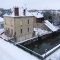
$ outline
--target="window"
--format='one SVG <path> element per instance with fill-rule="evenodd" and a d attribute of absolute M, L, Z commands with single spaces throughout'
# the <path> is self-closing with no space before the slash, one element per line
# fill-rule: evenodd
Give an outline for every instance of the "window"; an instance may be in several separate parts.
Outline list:
<path fill-rule="evenodd" d="M 28 30 L 29 33 L 29 28 L 27 28 Z"/>
<path fill-rule="evenodd" d="M 22 19 L 21 21 L 20 19 L 20 25 L 24 24 L 23 23 Z"/>
<path fill-rule="evenodd" d="M 21 32 L 22 34 L 22 30 L 21 28 Z"/>
<path fill-rule="evenodd" d="M 29 25 L 29 21 L 28 19 L 28 23 Z"/>

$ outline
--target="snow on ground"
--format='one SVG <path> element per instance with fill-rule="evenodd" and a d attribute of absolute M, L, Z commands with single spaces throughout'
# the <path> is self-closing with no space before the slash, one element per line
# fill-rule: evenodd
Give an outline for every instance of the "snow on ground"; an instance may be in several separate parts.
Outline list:
<path fill-rule="evenodd" d="M 9 37 L 4 34 L 2 34 L 1 37 L 6 40 L 8 41 L 8 40 L 12 38 L 10 37 Z"/>
<path fill-rule="evenodd" d="M 4 28 L 2 29 L 0 29 L 0 35 L 3 31 L 4 33 Z"/>
<path fill-rule="evenodd" d="M 12 38 L 7 36 L 2 32 L 4 32 L 4 28 L 0 29 L 0 37 L 1 37 L 6 40 L 8 40 Z M 4 34 L 1 34 L 2 33 Z"/>
<path fill-rule="evenodd" d="M 48 59 L 55 60 L 60 60 L 60 49 L 58 49 L 58 50 L 46 58 L 46 60 L 50 60 Z"/>
<path fill-rule="evenodd" d="M 4 20 L 1 16 L 0 18 L 0 22 L 3 22 Z"/>
<path fill-rule="evenodd" d="M 39 28 L 34 28 L 35 34 L 36 35 L 40 35 L 41 36 L 46 34 L 51 33 L 51 32 L 44 30 L 43 30 Z"/>
<path fill-rule="evenodd" d="M 39 59 L 28 53 L 19 48 L 8 42 L 7 42 L 0 38 L 0 60 L 39 60 Z"/>
<path fill-rule="evenodd" d="M 57 31 L 59 29 L 57 28 L 47 20 L 43 21 L 46 22 L 44 24 L 50 29 L 53 31 Z"/>

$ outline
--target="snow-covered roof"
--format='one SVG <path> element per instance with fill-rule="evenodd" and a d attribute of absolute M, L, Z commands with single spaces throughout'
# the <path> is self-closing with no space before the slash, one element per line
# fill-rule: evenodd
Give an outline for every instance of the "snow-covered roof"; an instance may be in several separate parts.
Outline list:
<path fill-rule="evenodd" d="M 43 35 L 51 33 L 50 31 L 43 30 L 39 28 L 34 28 L 35 34 L 36 35 L 43 36 Z"/>
<path fill-rule="evenodd" d="M 44 16 L 40 13 L 36 12 L 33 12 L 29 13 L 38 18 L 40 18 Z"/>
<path fill-rule="evenodd" d="M 34 16 L 38 18 L 40 18 L 44 16 L 40 13 L 34 12 L 29 12 L 27 9 L 26 12 L 26 16 Z M 19 8 L 19 16 L 23 16 L 24 18 L 23 12 L 23 8 Z M 3 15 L 5 16 L 16 17 L 18 17 L 14 15 L 14 9 L 12 9 L 12 11 L 13 13 L 9 15 L 7 14 Z"/>
<path fill-rule="evenodd" d="M 0 22 L 3 22 L 4 20 L 1 16 L 0 18 Z"/>
<path fill-rule="evenodd" d="M 19 48 L 8 42 L 7 42 L 0 38 L 0 60 L 39 60 L 39 59 L 28 53 L 24 51 L 20 48 Z"/>
<path fill-rule="evenodd" d="M 57 28 L 47 20 L 45 20 L 45 23 L 44 23 L 47 27 L 53 31 L 57 31 L 59 29 Z"/>

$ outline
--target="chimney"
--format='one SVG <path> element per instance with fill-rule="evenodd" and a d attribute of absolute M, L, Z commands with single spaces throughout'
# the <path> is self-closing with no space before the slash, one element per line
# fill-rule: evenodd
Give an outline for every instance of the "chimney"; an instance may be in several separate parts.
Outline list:
<path fill-rule="evenodd" d="M 14 9 L 14 14 L 15 16 L 19 16 L 19 9 L 20 8 L 16 7 Z"/>
<path fill-rule="evenodd" d="M 26 16 L 26 9 L 23 10 L 23 15 Z"/>

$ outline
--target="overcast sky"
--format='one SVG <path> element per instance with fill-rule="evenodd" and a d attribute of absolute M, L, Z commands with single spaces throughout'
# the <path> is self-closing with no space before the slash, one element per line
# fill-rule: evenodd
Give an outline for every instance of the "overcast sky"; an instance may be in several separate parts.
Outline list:
<path fill-rule="evenodd" d="M 0 8 L 12 8 L 16 6 L 20 7 L 24 7 L 24 4 L 26 4 L 26 7 L 29 9 L 60 9 L 60 0 L 0 0 Z"/>

